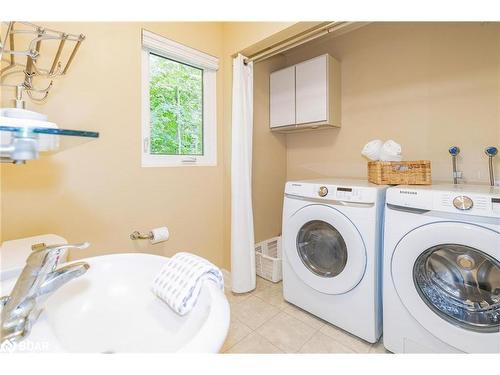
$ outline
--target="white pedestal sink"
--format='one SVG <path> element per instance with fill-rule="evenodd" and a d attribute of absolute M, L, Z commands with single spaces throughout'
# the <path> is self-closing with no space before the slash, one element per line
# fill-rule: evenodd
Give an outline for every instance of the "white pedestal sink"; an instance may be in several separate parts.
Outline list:
<path fill-rule="evenodd" d="M 229 328 L 230 316 L 229 304 L 223 292 L 211 282 L 207 281 L 202 288 L 198 302 L 190 313 L 182 317 L 173 312 L 168 306 L 151 292 L 151 282 L 168 258 L 147 254 L 133 253 L 107 255 L 83 259 L 91 266 L 86 274 L 66 284 L 49 297 L 41 314 L 28 337 L 13 347 L 5 347 L 2 351 L 25 352 L 87 352 L 108 353 L 131 352 L 218 352 L 224 342 Z M 8 294 L 15 283 L 15 279 L 2 280 L 1 291 L 2 295 Z"/>

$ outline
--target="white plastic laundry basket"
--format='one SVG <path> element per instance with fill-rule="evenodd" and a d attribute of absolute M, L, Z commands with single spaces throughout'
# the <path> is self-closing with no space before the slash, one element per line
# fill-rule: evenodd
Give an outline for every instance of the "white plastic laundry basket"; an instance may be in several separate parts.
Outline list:
<path fill-rule="evenodd" d="M 256 270 L 257 275 L 261 277 L 276 283 L 282 280 L 282 260 L 281 237 L 275 237 L 255 244 Z"/>

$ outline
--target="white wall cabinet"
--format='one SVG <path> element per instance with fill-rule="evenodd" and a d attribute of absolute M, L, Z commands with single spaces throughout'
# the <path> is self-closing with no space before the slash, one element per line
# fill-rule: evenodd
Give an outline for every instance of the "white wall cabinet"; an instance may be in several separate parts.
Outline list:
<path fill-rule="evenodd" d="M 277 131 L 287 131 L 313 129 L 321 127 L 340 127 L 340 64 L 336 59 L 326 54 L 314 58 L 272 73 L 270 77 L 270 129 Z"/>
<path fill-rule="evenodd" d="M 327 70 L 327 60 L 326 56 L 321 56 L 296 65 L 296 120 L 297 124 L 301 124 L 327 121 L 327 106 L 328 98 L 327 81 L 328 77 Z"/>
<path fill-rule="evenodd" d="M 296 123 L 295 106 L 296 97 L 295 96 L 295 67 L 292 66 L 273 73 L 270 77 L 270 107 L 274 109 L 270 113 L 270 121 L 271 127 L 279 127 L 293 125 Z"/>

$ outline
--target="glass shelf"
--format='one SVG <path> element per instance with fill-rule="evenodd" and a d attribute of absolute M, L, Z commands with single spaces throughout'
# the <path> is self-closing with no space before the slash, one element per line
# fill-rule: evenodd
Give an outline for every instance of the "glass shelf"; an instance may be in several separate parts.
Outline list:
<path fill-rule="evenodd" d="M 29 160 L 33 160 L 44 154 L 52 154 L 72 148 L 99 137 L 99 133 L 93 131 L 66 129 L 61 129 L 56 127 L 22 126 L 2 125 L 2 121 L 0 121 L 0 154 L 2 162 Z"/>
<path fill-rule="evenodd" d="M 66 136 L 70 136 L 92 138 L 99 138 L 99 133 L 97 132 L 81 130 L 64 129 L 54 128 L 49 128 L 37 127 L 31 128 L 8 126 L 4 126 L 0 125 L 0 131 L 4 131 L 14 133 L 24 133 L 26 132 L 36 134 L 61 135 Z"/>

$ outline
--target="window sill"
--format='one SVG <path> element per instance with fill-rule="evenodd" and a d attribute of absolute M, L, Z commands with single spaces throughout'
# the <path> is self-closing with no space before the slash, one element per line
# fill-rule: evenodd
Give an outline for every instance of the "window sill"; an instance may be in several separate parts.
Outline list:
<path fill-rule="evenodd" d="M 217 167 L 217 161 L 201 161 L 203 160 L 192 162 L 173 161 L 159 160 L 145 160 L 143 159 L 141 163 L 141 167 L 145 168 L 166 167 Z"/>

